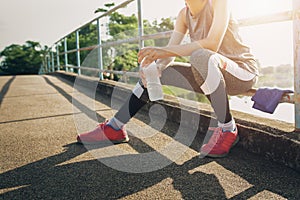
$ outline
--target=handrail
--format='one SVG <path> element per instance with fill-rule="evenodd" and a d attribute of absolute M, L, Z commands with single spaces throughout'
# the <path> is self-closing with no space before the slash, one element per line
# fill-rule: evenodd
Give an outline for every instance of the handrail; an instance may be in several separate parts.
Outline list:
<path fill-rule="evenodd" d="M 238 25 L 241 27 L 257 25 L 272 23 L 279 22 L 289 21 L 295 19 L 298 13 L 299 15 L 300 11 L 300 10 L 295 10 L 297 11 L 287 11 L 269 14 L 270 15 L 265 15 L 247 18 L 237 20 Z M 107 42 L 100 45 L 94 45 L 87 47 L 83 47 L 77 50 L 78 49 L 73 49 L 66 52 L 67 53 L 73 53 L 78 51 L 92 50 L 96 48 L 102 47 L 115 46 L 124 43 L 130 43 L 137 42 L 140 40 L 160 39 L 164 38 L 168 38 L 172 35 L 172 31 L 163 31 L 165 32 L 161 32 L 153 34 L 144 35 L 140 37 L 133 37 L 131 38 L 114 41 Z M 65 52 L 63 52 L 58 55 L 62 55 L 66 53 Z M 75 30 L 80 30 L 80 28 L 79 28 Z M 93 19 L 90 23 L 94 21 Z M 106 12 L 105 15 L 102 16 L 106 16 Z"/>
<path fill-rule="evenodd" d="M 300 10 L 290 10 L 292 11 L 287 11 L 275 13 L 270 14 L 266 15 L 257 16 L 249 18 L 242 19 L 238 20 L 239 24 L 239 26 L 243 27 L 244 26 L 251 26 L 256 25 L 267 24 L 277 22 L 281 22 L 288 21 L 296 19 L 298 13 L 299 15 L 300 11 Z"/>
<path fill-rule="evenodd" d="M 287 21 L 295 19 L 297 15 L 295 14 L 300 13 L 300 9 L 295 11 L 288 11 L 259 16 L 237 20 L 238 24 L 242 27 L 270 23 Z M 83 48 L 69 50 L 65 52 L 59 53 L 59 55 L 63 55 L 76 52 L 79 51 L 83 51 L 92 50 L 97 48 L 101 48 L 105 47 L 114 46 L 125 43 L 130 43 L 137 42 L 141 40 L 159 39 L 164 38 L 168 38 L 172 35 L 172 31 L 163 31 L 165 32 L 161 32 L 153 34 L 144 35 L 140 37 L 133 37 L 131 38 L 114 41 L 106 42 L 99 45 L 94 45 L 86 47 L 81 47 Z M 81 66 L 80 69 L 83 69 L 95 71 L 102 73 L 103 72 L 107 72 L 116 74 L 121 75 L 125 75 L 126 73 L 126 76 L 131 77 L 131 75 L 136 78 L 136 74 L 132 74 L 125 71 L 123 72 L 125 73 L 120 73 L 120 71 L 108 70 L 104 70 L 92 68 Z M 283 100 L 283 102 L 285 102 L 294 103 L 293 98 L 289 97 Z M 107 14 L 112 13 L 111 9 L 110 12 L 108 12 L 97 18 L 99 18 L 102 16 L 106 16 Z M 64 67 L 79 69 L 79 67 L 65 66 Z M 248 94 L 244 94 L 249 96 L 254 94 L 252 93 L 254 92 L 249 92 Z M 81 28 L 79 28 L 75 30 L 79 30 Z M 94 21 L 93 19 L 90 23 Z M 124 2 L 123 4 L 120 5 L 124 5 Z M 125 1 L 128 2 L 130 1 Z M 117 6 L 120 7 L 122 6 Z M 115 8 L 114 11 L 116 10 Z"/>
<path fill-rule="evenodd" d="M 56 42 L 53 44 L 57 44 L 65 38 L 79 30 L 96 21 L 97 20 L 106 16 L 108 16 L 115 11 L 121 8 L 125 7 L 130 3 L 136 0 L 126 0 L 126 1 L 113 8 L 99 16 L 89 21 L 76 29 L 70 33 L 66 35 L 60 39 Z"/>
<path fill-rule="evenodd" d="M 125 43 L 130 43 L 137 42 L 140 40 L 160 39 L 165 38 L 169 38 L 171 35 L 173 31 L 164 31 L 166 32 L 161 32 L 153 34 L 145 35 L 144 35 L 140 37 L 136 37 L 125 39 L 114 41 L 107 42 L 103 43 L 100 45 L 94 45 L 87 47 L 83 47 L 77 50 L 78 49 L 68 50 L 70 51 L 60 53 L 59 55 L 62 55 L 66 53 L 73 53 L 78 51 L 91 50 L 96 49 L 94 48 L 105 47 L 114 46 Z"/>
<path fill-rule="evenodd" d="M 109 15 L 118 9 L 124 7 L 130 3 L 134 1 L 138 1 L 138 13 L 141 17 L 141 12 L 140 8 L 141 0 L 127 0 L 103 14 L 95 18 L 76 29 L 56 42 L 55 41 L 54 45 L 58 46 L 61 41 L 64 40 L 65 48 L 64 52 L 58 53 L 58 47 L 56 51 L 57 61 L 57 69 L 60 65 L 59 60 L 59 55 L 65 55 L 65 59 L 66 58 L 68 54 L 76 52 L 78 62 L 80 56 L 79 52 L 89 50 L 98 49 L 98 62 L 101 61 L 102 63 L 102 47 L 113 46 L 120 44 L 125 43 L 139 42 L 140 45 L 145 40 L 166 38 L 171 37 L 172 31 L 159 32 L 155 34 L 143 35 L 141 31 L 142 27 L 139 27 L 139 36 L 115 41 L 110 41 L 102 42 L 101 39 L 99 19 Z M 259 25 L 273 23 L 275 22 L 294 21 L 294 51 L 295 83 L 295 95 L 288 95 L 283 97 L 283 102 L 289 102 L 295 104 L 295 130 L 300 131 L 300 78 L 298 78 L 300 75 L 299 70 L 300 72 L 300 61 L 298 57 L 300 50 L 300 0 L 293 0 L 293 10 L 281 12 L 265 15 L 253 17 L 242 19 L 236 20 L 240 27 Z M 86 47 L 80 47 L 78 40 L 76 49 L 68 50 L 66 46 L 66 40 L 69 35 L 75 32 L 78 37 L 79 30 L 96 21 L 97 21 L 98 33 L 98 44 Z M 80 66 L 80 63 L 77 63 L 78 66 L 72 66 L 68 65 L 67 58 L 65 61 L 66 72 L 69 68 L 78 69 L 79 73 L 81 70 L 88 70 L 93 71 L 100 72 L 100 74 L 105 72 L 117 74 L 130 77 L 137 77 L 138 73 L 134 72 L 129 72 L 109 70 L 103 70 L 103 67 L 101 63 L 98 63 L 99 69 L 92 68 L 88 67 Z M 48 69 L 54 69 L 54 58 L 53 51 L 51 51 L 48 60 Z M 252 95 L 254 91 L 249 91 Z M 139 20 L 139 26 L 142 24 Z"/>

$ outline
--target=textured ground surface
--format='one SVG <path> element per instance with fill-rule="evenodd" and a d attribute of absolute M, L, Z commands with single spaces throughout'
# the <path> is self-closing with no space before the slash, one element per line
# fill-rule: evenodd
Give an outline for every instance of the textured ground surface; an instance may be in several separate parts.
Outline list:
<path fill-rule="evenodd" d="M 148 114 L 140 113 L 128 124 L 127 129 L 131 139 L 129 144 L 92 146 L 76 145 L 76 137 L 78 133 L 95 127 L 97 121 L 101 121 L 112 116 L 115 111 L 111 107 L 118 106 L 117 102 L 99 94 L 94 99 L 95 93 L 75 86 L 54 76 L 2 76 L 0 82 L 0 199 L 300 199 L 300 174 L 296 171 L 268 160 L 260 156 L 248 152 L 239 146 L 235 147 L 226 158 L 219 159 L 199 158 L 198 153 L 203 137 L 198 133 L 189 145 L 183 143 L 184 139 L 182 132 L 192 135 L 194 131 L 184 127 L 180 128 L 175 124 L 162 122 L 159 118 L 149 118 Z M 160 127 L 158 131 L 152 127 Z"/>

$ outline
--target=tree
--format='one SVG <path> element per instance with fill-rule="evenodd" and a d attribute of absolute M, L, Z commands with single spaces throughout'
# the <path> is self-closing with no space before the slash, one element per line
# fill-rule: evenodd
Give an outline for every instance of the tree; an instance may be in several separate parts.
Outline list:
<path fill-rule="evenodd" d="M 102 47 L 102 56 L 104 69 L 133 71 L 137 69 L 137 55 L 139 48 L 138 42 L 133 42 L 131 43 L 125 43 L 108 47 Z M 102 40 L 102 44 L 109 42 L 137 37 L 138 35 L 138 20 L 136 15 L 127 16 L 118 12 L 114 12 L 109 15 L 109 22 L 107 27 L 109 35 L 105 40 Z M 151 23 L 147 20 L 143 20 L 144 30 L 144 34 L 152 34 L 164 31 L 172 30 L 174 27 L 172 18 L 164 18 L 159 21 L 161 22 L 155 21 Z M 80 48 L 85 47 L 92 46 L 97 44 L 97 29 L 96 24 L 89 24 L 89 25 L 81 29 L 79 33 L 80 41 Z M 81 51 L 80 55 L 82 66 L 97 68 L 97 49 L 90 51 Z M 168 43 L 168 39 L 147 40 L 144 42 L 146 46 L 164 46 Z M 76 42 L 75 34 L 71 34 L 68 38 L 68 50 L 76 49 Z M 68 64 L 77 65 L 76 52 L 68 54 Z M 113 4 L 105 4 L 106 9 L 102 10 L 98 9 L 98 12 L 106 12 Z M 92 75 L 93 73 L 87 70 L 81 70 L 81 73 L 88 75 Z M 63 64 L 64 62 L 64 56 L 63 55 L 59 61 Z M 59 51 L 61 52 L 65 51 L 62 44 Z M 118 80 L 118 75 L 113 78 Z"/>
<path fill-rule="evenodd" d="M 21 45 L 13 44 L 5 48 L 0 54 L 2 61 L 0 65 L 1 70 L 6 73 L 9 74 L 38 74 L 40 68 L 43 62 L 43 58 L 45 53 L 44 48 L 37 42 L 32 41 L 28 41 L 23 45 Z"/>
<path fill-rule="evenodd" d="M 152 23 L 152 27 L 151 28 L 155 30 L 156 33 L 161 32 L 169 31 L 174 29 L 173 19 L 171 18 L 162 18 L 160 23 L 156 20 Z M 168 43 L 169 39 L 165 38 L 161 38 L 163 39 L 159 39 L 155 40 L 155 46 L 166 46 Z"/>
<path fill-rule="evenodd" d="M 97 29 L 96 25 L 92 24 L 90 24 L 80 30 L 79 33 L 80 48 L 92 46 L 97 44 Z M 74 33 L 67 37 L 67 46 L 68 50 L 72 50 L 76 49 L 76 37 L 75 33 Z M 77 65 L 76 51 L 68 54 L 68 64 L 73 65 Z M 80 63 L 82 63 L 86 57 L 90 52 L 91 51 L 80 51 Z M 61 55 L 60 60 L 61 65 L 64 65 L 65 61 L 65 57 Z M 59 52 L 64 52 L 64 45 L 59 45 Z"/>
<path fill-rule="evenodd" d="M 115 5 L 115 3 L 108 3 L 103 5 L 107 8 L 98 8 L 98 9 L 93 12 L 95 13 L 102 12 L 106 12 L 110 9 L 109 8 Z"/>

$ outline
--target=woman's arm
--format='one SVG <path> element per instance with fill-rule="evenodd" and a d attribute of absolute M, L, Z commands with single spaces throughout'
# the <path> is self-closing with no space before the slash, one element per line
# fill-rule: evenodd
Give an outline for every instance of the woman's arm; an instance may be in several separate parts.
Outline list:
<path fill-rule="evenodd" d="M 179 45 L 182 41 L 187 32 L 187 27 L 185 21 L 186 21 L 185 18 L 186 8 L 183 8 L 177 16 L 177 17 L 173 32 L 172 33 L 169 41 L 167 45 L 168 46 Z M 157 65 L 158 65 L 161 70 L 166 68 L 170 63 L 174 61 L 175 57 L 166 57 L 168 58 L 164 58 L 156 60 Z"/>
<path fill-rule="evenodd" d="M 205 48 L 217 52 L 223 40 L 225 33 L 227 29 L 230 16 L 228 9 L 228 0 L 213 0 L 213 9 L 214 15 L 212 24 L 209 32 L 207 37 L 198 41 L 195 41 L 188 44 L 178 45 L 171 45 L 161 48 L 149 48 L 158 53 L 154 53 L 147 50 L 147 49 L 139 55 L 139 60 L 142 60 L 145 56 L 149 56 L 153 61 L 157 59 L 162 58 L 177 56 L 189 56 L 196 50 L 200 48 Z"/>
<path fill-rule="evenodd" d="M 162 47 L 145 47 L 140 51 L 138 55 L 139 56 L 139 64 L 145 57 L 145 60 L 143 61 L 143 65 L 149 64 L 155 60 L 158 65 L 162 65 L 163 68 L 167 66 L 167 65 L 174 60 L 174 57 L 170 56 L 162 55 L 158 55 L 167 53 L 165 51 L 160 51 L 160 49 L 162 50 Z M 171 46 L 179 45 L 182 41 L 187 32 L 186 20 L 185 19 L 186 8 L 183 8 L 179 13 L 177 16 L 175 26 L 168 43 L 166 47 Z M 157 59 L 151 59 L 151 57 L 157 57 Z"/>

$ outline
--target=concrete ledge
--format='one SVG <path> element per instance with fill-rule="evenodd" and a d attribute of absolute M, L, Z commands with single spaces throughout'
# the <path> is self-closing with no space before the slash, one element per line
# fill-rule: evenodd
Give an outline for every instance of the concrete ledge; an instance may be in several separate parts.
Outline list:
<path fill-rule="evenodd" d="M 239 128 L 240 140 L 238 144 L 248 151 L 254 153 L 259 154 L 278 163 L 280 163 L 290 167 L 300 172 L 300 133 L 294 132 L 293 124 L 283 122 L 259 117 L 235 111 L 232 111 Z M 172 116 L 169 120 L 177 123 L 189 123 L 184 125 L 199 127 L 198 132 L 205 133 L 213 117 L 213 113 L 210 105 L 187 100 L 184 100 L 184 104 L 178 102 L 178 98 L 166 95 L 165 100 L 156 102 L 164 107 L 169 117 Z M 112 92 L 117 88 L 120 93 L 120 99 L 124 99 L 124 96 L 128 96 L 132 88 L 132 86 L 107 80 L 98 82 L 98 80 L 83 76 L 78 77 L 77 74 L 62 72 L 56 72 L 50 75 L 57 76 L 72 82 L 75 82 L 76 78 L 80 78 L 81 83 L 86 86 L 94 85 L 96 81 L 98 85 L 97 90 L 99 93 L 111 96 Z M 189 119 L 182 122 L 181 117 L 182 112 L 189 116 Z M 197 120 L 200 114 L 200 121 Z M 148 105 L 151 106 L 152 102 Z"/>

